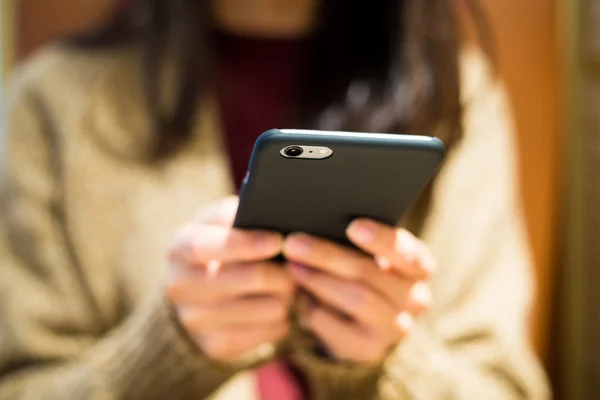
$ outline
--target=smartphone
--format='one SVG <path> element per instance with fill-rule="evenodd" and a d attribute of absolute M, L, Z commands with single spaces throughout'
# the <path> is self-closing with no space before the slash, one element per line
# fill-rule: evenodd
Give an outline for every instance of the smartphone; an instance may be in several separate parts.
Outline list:
<path fill-rule="evenodd" d="M 444 156 L 444 146 L 440 139 L 422 136 L 280 129 L 273 129 L 262 134 L 256 141 L 246 177 L 240 192 L 240 202 L 234 224 L 237 228 L 270 230 L 284 233 L 299 232 L 313 235 L 343 244 L 351 245 L 344 232 L 351 221 L 358 217 L 366 217 L 390 225 L 396 225 L 435 173 Z"/>

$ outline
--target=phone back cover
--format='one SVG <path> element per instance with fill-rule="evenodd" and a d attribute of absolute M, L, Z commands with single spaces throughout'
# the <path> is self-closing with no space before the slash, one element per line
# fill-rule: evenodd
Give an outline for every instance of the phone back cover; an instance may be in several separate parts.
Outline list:
<path fill-rule="evenodd" d="M 234 226 L 245 229 L 263 229 L 277 231 L 282 233 L 299 232 L 307 233 L 349 245 L 345 235 L 346 226 L 356 217 L 367 217 L 395 226 L 434 174 L 444 155 L 444 147 L 440 140 L 432 138 L 397 135 L 355 134 L 299 133 L 303 131 L 286 131 L 271 130 L 261 135 L 256 143 L 246 179 L 240 194 L 240 205 Z M 326 146 L 333 150 L 333 156 L 323 160 L 289 159 L 282 156 L 279 151 L 290 145 Z"/>

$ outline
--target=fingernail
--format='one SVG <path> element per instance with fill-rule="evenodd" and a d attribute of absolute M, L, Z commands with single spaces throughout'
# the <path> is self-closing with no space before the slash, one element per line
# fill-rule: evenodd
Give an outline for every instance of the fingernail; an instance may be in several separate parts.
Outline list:
<path fill-rule="evenodd" d="M 414 325 L 414 318 L 407 312 L 402 312 L 396 316 L 395 321 L 396 325 L 404 332 L 407 332 L 411 330 Z"/>
<path fill-rule="evenodd" d="M 365 220 L 356 220 L 349 225 L 347 232 L 348 236 L 352 239 L 360 243 L 368 244 L 375 240 L 375 234 L 376 228 L 375 224 L 369 221 Z"/>
<path fill-rule="evenodd" d="M 416 261 L 417 245 L 417 240 L 407 231 L 403 230 L 399 230 L 396 236 L 396 240 L 395 245 L 396 250 L 402 257 L 404 262 L 408 264 L 412 264 Z"/>
<path fill-rule="evenodd" d="M 417 284 L 413 289 L 412 294 L 414 301 L 420 304 L 425 305 L 429 305 L 432 300 L 432 296 L 431 292 L 429 288 L 426 284 Z"/>
<path fill-rule="evenodd" d="M 437 265 L 437 261 L 433 255 L 428 249 L 424 249 L 420 256 L 421 265 L 425 272 L 429 275 L 434 273 L 436 269 Z"/>
<path fill-rule="evenodd" d="M 301 257 L 307 255 L 311 251 L 312 243 L 311 239 L 304 235 L 292 235 L 288 240 L 287 246 L 287 250 L 293 255 Z"/>
<path fill-rule="evenodd" d="M 307 268 L 299 264 L 292 263 L 289 267 L 293 277 L 299 280 L 304 280 L 308 278 L 311 274 L 310 270 Z"/>

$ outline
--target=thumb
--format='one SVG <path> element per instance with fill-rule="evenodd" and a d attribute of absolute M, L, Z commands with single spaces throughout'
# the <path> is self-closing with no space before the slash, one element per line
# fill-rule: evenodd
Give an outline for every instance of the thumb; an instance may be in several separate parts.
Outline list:
<path fill-rule="evenodd" d="M 202 223 L 210 225 L 228 226 L 232 226 L 238 209 L 239 199 L 237 196 L 230 196 L 209 205 L 201 210 L 196 216 L 195 220 Z"/>

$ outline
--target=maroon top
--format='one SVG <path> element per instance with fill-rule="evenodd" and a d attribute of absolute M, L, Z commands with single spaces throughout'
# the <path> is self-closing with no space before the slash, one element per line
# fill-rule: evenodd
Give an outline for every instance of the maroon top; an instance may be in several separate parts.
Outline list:
<path fill-rule="evenodd" d="M 217 91 L 228 151 L 230 156 L 232 172 L 238 189 L 246 172 L 254 142 L 261 133 L 272 128 L 293 128 L 287 125 L 291 122 L 292 111 L 296 108 L 298 95 L 305 65 L 308 43 L 307 39 L 271 39 L 242 37 L 219 33 L 217 41 L 218 67 L 217 72 Z"/>
<path fill-rule="evenodd" d="M 293 128 L 289 125 L 293 111 L 296 107 L 299 89 L 302 81 L 307 54 L 308 41 L 304 39 L 264 39 L 242 37 L 219 33 L 217 41 L 217 90 L 229 158 L 236 187 L 240 187 L 246 172 L 255 140 L 264 131 L 274 128 Z M 288 366 L 279 362 L 274 362 L 258 368 L 257 377 L 259 394 L 262 400 L 301 400 L 304 396 L 304 390 Z"/>

